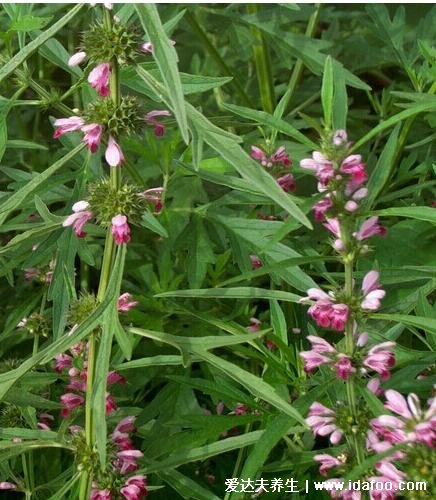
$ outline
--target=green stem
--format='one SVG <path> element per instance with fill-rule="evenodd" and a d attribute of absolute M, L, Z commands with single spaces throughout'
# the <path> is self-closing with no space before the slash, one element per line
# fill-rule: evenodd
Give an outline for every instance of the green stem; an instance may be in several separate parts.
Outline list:
<path fill-rule="evenodd" d="M 254 38 L 253 51 L 256 68 L 258 82 L 261 98 L 263 110 L 268 113 L 273 114 L 275 107 L 275 93 L 271 65 L 269 50 L 264 36 L 262 32 L 259 28 L 252 26 L 251 29 Z M 247 4 L 247 10 L 248 14 L 256 14 L 259 10 L 259 4 Z"/>
<path fill-rule="evenodd" d="M 288 89 L 282 98 L 279 105 L 283 111 L 279 118 L 281 118 L 283 114 L 286 114 L 289 109 L 290 104 L 293 98 L 304 69 L 304 64 L 302 59 L 297 59 L 292 72 L 290 80 L 288 85 Z M 305 36 L 311 38 L 314 34 L 320 11 L 321 7 L 321 4 L 315 4 L 313 13 L 311 15 L 308 22 L 305 33 Z"/>
<path fill-rule="evenodd" d="M 86 442 L 89 450 L 93 450 L 95 445 L 95 424 L 92 405 L 92 397 L 95 374 L 95 364 L 98 353 L 98 344 L 95 332 L 93 332 L 88 341 L 88 355 L 87 378 L 85 412 L 85 432 Z M 107 228 L 106 237 L 100 275 L 100 280 L 97 295 L 97 300 L 101 301 L 105 295 L 109 281 L 115 255 L 115 247 L 110 227 Z M 120 83 L 118 62 L 114 58 L 111 62 L 110 97 L 118 107 L 120 101 Z M 87 500 L 89 497 L 89 493 L 93 478 L 91 470 L 86 470 L 82 472 L 79 497 L 80 500 Z M 121 183 L 121 170 L 117 166 L 110 169 L 110 181 L 112 186 L 117 190 Z M 104 23 L 110 29 L 112 25 L 112 20 L 110 12 L 104 8 Z"/>
<path fill-rule="evenodd" d="M 351 303 L 353 296 L 353 281 L 354 259 L 353 254 L 346 254 L 343 259 L 344 265 L 345 282 L 344 287 L 345 296 L 348 303 Z M 358 413 L 355 381 L 352 374 L 346 381 L 347 402 L 350 409 L 353 420 L 353 428 L 357 423 Z M 352 358 L 354 352 L 355 342 L 353 334 L 354 319 L 351 314 L 346 324 L 345 331 L 345 338 L 346 354 Z M 359 464 L 363 462 L 364 458 L 363 451 L 364 448 L 359 436 L 352 432 L 351 439 L 355 452 L 356 457 Z M 341 233 L 341 237 L 344 243 L 345 248 L 349 248 L 348 242 L 351 231 L 344 221 Z"/>

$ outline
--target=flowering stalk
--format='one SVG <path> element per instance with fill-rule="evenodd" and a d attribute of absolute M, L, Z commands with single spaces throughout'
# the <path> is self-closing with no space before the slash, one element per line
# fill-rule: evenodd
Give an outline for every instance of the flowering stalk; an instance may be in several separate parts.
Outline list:
<path fill-rule="evenodd" d="M 98 348 L 95 333 L 91 333 L 88 343 L 88 360 L 86 390 L 85 417 L 85 437 L 88 448 L 93 450 L 95 442 L 95 425 L 91 400 L 95 375 L 95 365 Z M 97 301 L 102 301 L 107 288 L 115 255 L 115 246 L 111 231 L 111 226 L 107 228 L 106 237 L 102 261 L 100 279 L 97 294 Z M 110 87 L 110 97 L 116 106 L 120 103 L 119 65 L 117 60 L 114 57 L 111 62 Z M 87 500 L 91 491 L 92 477 L 90 471 L 85 471 L 82 476 L 80 487 L 80 500 Z M 110 184 L 117 191 L 121 183 L 121 168 L 110 168 Z M 104 22 L 106 27 L 110 28 L 112 24 L 111 11 L 104 8 Z"/>
<path fill-rule="evenodd" d="M 344 289 L 346 300 L 351 301 L 353 297 L 353 282 L 354 256 L 351 254 L 344 256 L 343 260 L 345 280 Z M 356 390 L 354 377 L 349 377 L 346 381 L 346 388 L 348 404 L 349 407 L 355 423 L 356 425 L 357 413 Z M 345 339 L 346 353 L 351 359 L 354 353 L 354 334 L 353 336 L 354 320 L 351 314 L 345 326 Z M 359 464 L 363 461 L 363 445 L 359 437 L 353 432 L 352 437 L 357 460 Z M 341 233 L 341 238 L 344 242 L 345 247 L 347 248 L 349 237 L 348 228 L 345 224 Z"/>

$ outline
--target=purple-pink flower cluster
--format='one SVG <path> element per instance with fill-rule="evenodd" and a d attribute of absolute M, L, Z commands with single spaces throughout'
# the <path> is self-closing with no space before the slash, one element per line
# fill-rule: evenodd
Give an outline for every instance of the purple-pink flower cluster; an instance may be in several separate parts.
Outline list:
<path fill-rule="evenodd" d="M 292 162 L 284 146 L 279 147 L 276 151 L 270 154 L 265 153 L 265 151 L 259 147 L 253 145 L 251 148 L 250 156 L 257 161 L 264 167 L 269 170 L 273 169 L 276 166 L 275 170 L 283 168 L 287 170 L 292 166 Z M 276 180 L 283 191 L 290 192 L 295 190 L 295 183 L 293 175 L 289 172 L 283 173 L 283 170 L 280 174 L 276 175 Z"/>
<path fill-rule="evenodd" d="M 337 378 L 347 383 L 347 406 L 339 401 L 336 409 L 329 408 L 318 402 L 311 404 L 306 421 L 315 436 L 330 436 L 330 442 L 336 446 L 345 436 L 351 449 L 337 456 L 326 453 L 316 454 L 313 459 L 319 464 L 319 473 L 326 478 L 333 469 L 339 474 L 327 480 L 333 484 L 344 480 L 338 476 L 354 466 L 352 460 L 359 462 L 356 445 L 362 453 L 368 455 L 388 452 L 394 445 L 422 446 L 434 449 L 436 442 L 436 398 L 429 400 L 427 408 L 422 410 L 418 395 L 409 394 L 407 398 L 394 389 L 382 390 L 381 383 L 389 379 L 395 363 L 395 342 L 387 341 L 368 346 L 369 334 L 365 332 L 358 335 L 357 319 L 380 308 L 385 291 L 380 284 L 378 271 L 372 270 L 366 273 L 359 291 L 350 276 L 344 290 L 327 293 L 318 288 L 310 288 L 302 302 L 312 301 L 308 313 L 318 326 L 338 331 L 345 331 L 346 343 L 346 353 L 319 336 L 311 335 L 307 337 L 312 349 L 300 352 L 306 374 L 310 374 L 322 366 L 331 367 Z M 302 160 L 301 166 L 314 172 L 318 180 L 318 190 L 326 195 L 314 205 L 315 220 L 323 222 L 325 228 L 334 235 L 333 247 L 341 257 L 345 266 L 356 258 L 361 242 L 375 235 L 385 236 L 386 231 L 375 216 L 369 217 L 354 231 L 355 214 L 360 202 L 369 193 L 363 185 L 368 177 L 360 155 L 350 155 L 341 160 L 341 154 L 346 154 L 349 145 L 346 132 L 342 130 L 333 135 L 331 148 L 327 148 L 331 156 L 315 151 L 310 159 Z M 383 484 L 382 488 L 368 493 L 372 500 L 390 500 L 395 498 L 399 484 L 407 478 L 407 473 L 398 468 L 407 458 L 408 451 L 407 447 L 402 450 L 395 450 L 376 463 L 365 479 Z M 386 401 L 384 407 L 391 412 L 369 420 L 359 407 L 354 387 L 355 380 L 363 382 L 367 376 L 371 377 L 365 387 L 377 397 L 385 395 Z M 359 500 L 364 497 L 360 491 L 344 489 L 330 491 L 331 498 Z M 366 435 L 366 442 L 360 442 L 355 435 Z"/>
<path fill-rule="evenodd" d="M 143 457 L 143 453 L 139 450 L 134 448 L 130 435 L 135 429 L 134 423 L 136 418 L 132 416 L 127 416 L 118 423 L 110 437 L 112 443 L 114 448 L 111 452 L 112 458 L 111 466 L 115 475 L 119 477 L 115 483 L 118 485 L 123 482 L 121 487 L 113 485 L 110 487 L 106 485 L 103 487 L 99 486 L 98 481 L 94 482 L 90 497 L 90 500 L 111 500 L 122 497 L 127 500 L 140 500 L 147 495 L 147 478 L 143 475 L 134 475 L 126 478 L 122 477 L 130 474 L 138 469 L 137 459 Z"/>

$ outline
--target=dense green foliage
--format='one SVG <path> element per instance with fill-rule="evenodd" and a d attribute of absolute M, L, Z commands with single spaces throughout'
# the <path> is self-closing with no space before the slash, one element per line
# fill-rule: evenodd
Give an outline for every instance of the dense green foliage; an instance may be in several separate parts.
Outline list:
<path fill-rule="evenodd" d="M 122 417 L 136 415 L 134 445 L 145 455 L 139 459 L 139 472 L 147 474 L 150 497 L 163 499 L 238 500 L 251 495 L 226 492 L 226 478 L 322 480 L 313 457 L 329 446 L 328 439 L 314 436 L 304 421 L 314 400 L 334 406 L 344 393 L 344 383 L 326 366 L 308 376 L 298 353 L 308 349 L 307 335 L 320 335 L 339 345 L 343 334 L 321 329 L 307 316 L 307 306 L 298 302 L 311 287 L 341 288 L 345 273 L 326 229 L 312 217 L 312 205 L 320 199 L 313 174 L 300 166 L 333 130 L 346 129 L 353 154 L 361 154 L 368 173 L 368 195 L 360 204 L 360 217 L 378 215 L 389 233 L 383 238 L 372 238 L 368 253 L 355 261 L 354 278 L 359 284 L 367 271 L 378 269 L 386 296 L 380 310 L 365 317 L 371 342 L 395 341 L 396 366 L 383 388 L 430 398 L 435 380 L 436 319 L 434 300 L 436 287 L 434 146 L 436 119 L 436 10 L 428 6 L 249 4 L 152 5 L 115 4 L 111 13 L 119 18 L 112 24 L 102 6 L 62 4 L 3 4 L 0 8 L 0 246 L 0 480 L 18 484 L 20 492 L 2 492 L 2 498 L 81 499 L 92 481 L 76 467 L 83 458 L 67 427 L 72 424 L 85 425 L 85 408 L 68 419 L 61 418 L 59 401 L 69 377 L 54 370 L 53 357 L 88 339 L 95 359 L 94 378 L 86 393 L 86 405 L 96 425 L 90 436 L 95 460 L 106 463 L 107 437 Z M 121 167 L 108 167 L 102 145 L 96 154 L 89 153 L 77 132 L 53 139 L 53 120 L 79 114 L 101 124 L 117 139 L 126 158 Z M 120 96 L 112 93 L 103 106 L 86 78 L 102 52 L 117 64 Z M 283 145 L 291 159 L 295 189 L 289 194 L 274 179 L 286 171 L 266 168 L 249 156 L 252 145 L 273 151 Z M 87 199 L 97 217 L 88 223 L 84 239 L 62 224 L 76 201 Z M 82 34 L 98 23 L 128 26 L 129 35 L 120 30 L 115 34 L 128 57 L 123 61 L 110 42 L 99 44 L 101 33 Z M 111 218 L 118 213 L 129 215 L 131 242 L 115 246 L 110 237 Z M 126 384 L 110 387 L 118 409 L 105 418 L 106 377 L 112 369 L 126 378 Z M 172 115 L 158 119 L 166 125 L 165 135 L 156 137 L 152 126 L 141 126 L 142 115 L 155 109 L 168 109 Z M 383 413 L 383 403 L 361 384 L 357 393 L 370 419 Z M 68 66 L 68 60 L 85 38 L 90 66 Z M 136 194 L 162 186 L 161 211 Z M 125 313 L 117 313 L 117 298 L 126 291 L 140 304 Z M 346 472 L 351 477 L 365 476 L 376 462 L 371 458 Z M 153 52 L 136 51 L 138 43 L 153 42 Z M 253 317 L 261 322 L 256 332 L 246 331 Z M 41 412 L 55 417 L 41 429 Z M 284 493 L 268 493 L 266 498 L 283 498 Z M 328 449 L 339 455 L 345 444 Z M 321 498 L 320 492 L 310 492 L 307 498 Z M 251 256 L 258 256 L 260 266 L 253 266 Z"/>

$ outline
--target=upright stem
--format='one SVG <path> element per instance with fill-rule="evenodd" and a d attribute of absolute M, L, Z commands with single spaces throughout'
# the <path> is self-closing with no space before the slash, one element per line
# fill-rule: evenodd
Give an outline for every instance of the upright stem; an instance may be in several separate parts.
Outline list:
<path fill-rule="evenodd" d="M 85 432 L 86 442 L 89 450 L 94 449 L 95 443 L 95 424 L 92 405 L 92 396 L 95 373 L 95 364 L 98 353 L 98 343 L 95 332 L 92 332 L 89 338 L 88 343 L 86 399 L 85 410 Z M 113 262 L 115 255 L 115 247 L 111 231 L 111 227 L 108 227 L 106 237 L 97 296 L 98 301 L 102 300 L 106 292 L 112 269 Z M 120 87 L 119 68 L 117 60 L 113 59 L 111 62 L 110 97 L 118 107 L 120 101 Z M 79 496 L 80 500 L 88 500 L 90 489 L 93 480 L 91 471 L 87 470 L 82 473 Z M 121 170 L 117 167 L 111 167 L 110 174 L 110 181 L 113 188 L 118 189 L 121 183 Z M 112 25 L 111 12 L 104 8 L 104 22 L 106 27 L 110 29 Z"/>
<path fill-rule="evenodd" d="M 254 38 L 253 51 L 256 68 L 258 82 L 263 109 L 268 113 L 272 114 L 275 107 L 275 95 L 269 51 L 263 33 L 259 28 L 254 26 L 251 28 Z M 250 14 L 255 14 L 258 12 L 259 8 L 258 4 L 247 4 L 247 12 Z"/>
<path fill-rule="evenodd" d="M 345 282 L 344 289 L 346 300 L 350 304 L 353 297 L 353 282 L 354 260 L 354 256 L 350 254 L 346 254 L 343 261 L 344 265 Z M 346 382 L 347 401 L 353 418 L 353 425 L 357 425 L 357 403 L 355 383 L 353 375 L 351 375 Z M 355 344 L 353 328 L 354 324 L 354 317 L 350 315 L 346 324 L 345 331 L 345 338 L 346 354 L 351 357 L 353 356 Z M 359 464 L 364 460 L 363 451 L 363 445 L 360 441 L 360 439 L 355 433 L 351 433 L 351 437 L 355 451 L 356 457 Z M 350 229 L 344 222 L 341 234 L 341 238 L 344 242 L 345 248 L 348 248 L 348 243 L 350 235 Z"/>
<path fill-rule="evenodd" d="M 301 58 L 297 59 L 292 72 L 290 80 L 288 85 L 288 89 L 282 98 L 280 105 L 283 110 L 282 114 L 286 114 L 293 98 L 304 69 L 304 64 Z M 321 4 L 315 4 L 313 12 L 309 18 L 305 33 L 305 36 L 312 37 L 315 31 L 316 26 L 321 8 Z"/>

